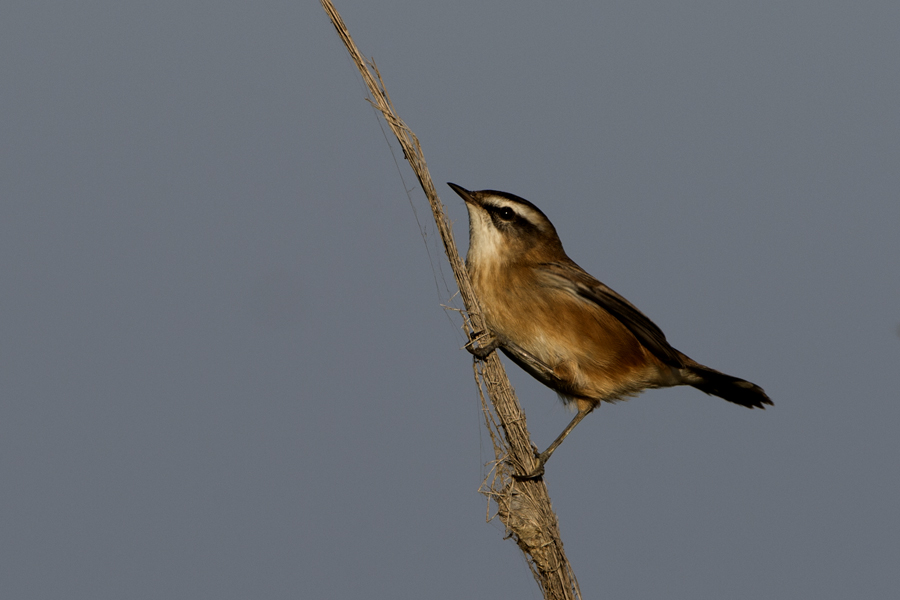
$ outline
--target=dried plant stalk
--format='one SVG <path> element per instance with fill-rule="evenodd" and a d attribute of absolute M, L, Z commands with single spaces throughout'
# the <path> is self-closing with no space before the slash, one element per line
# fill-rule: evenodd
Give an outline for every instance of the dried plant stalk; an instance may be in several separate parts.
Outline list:
<path fill-rule="evenodd" d="M 530 568 L 546 599 L 561 600 L 581 600 L 581 594 L 573 571 L 565 555 L 556 519 L 545 483 L 541 480 L 516 480 L 512 473 L 529 473 L 536 465 L 535 458 L 524 415 L 496 353 L 492 353 L 483 361 L 475 361 L 475 376 L 482 402 L 486 425 L 490 434 L 495 454 L 493 465 L 480 491 L 496 503 L 498 516 L 525 555 Z M 358 50 L 340 16 L 330 0 L 320 0 L 322 5 L 360 72 L 371 95 L 369 102 L 378 109 L 397 138 L 428 200 L 466 310 L 462 314 L 470 343 L 486 330 L 481 311 L 466 270 L 457 250 L 451 228 L 433 184 L 418 139 L 397 115 L 374 61 L 366 60 Z"/>

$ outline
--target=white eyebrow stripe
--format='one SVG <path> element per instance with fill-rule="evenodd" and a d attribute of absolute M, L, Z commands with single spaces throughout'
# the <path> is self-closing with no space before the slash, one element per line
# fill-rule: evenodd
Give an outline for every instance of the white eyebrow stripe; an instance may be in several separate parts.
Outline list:
<path fill-rule="evenodd" d="M 528 206 L 505 197 L 492 195 L 487 198 L 488 203 L 495 207 L 500 208 L 507 207 L 511 208 L 518 214 L 536 226 L 539 226 L 546 219 L 542 215 L 529 206 Z"/>

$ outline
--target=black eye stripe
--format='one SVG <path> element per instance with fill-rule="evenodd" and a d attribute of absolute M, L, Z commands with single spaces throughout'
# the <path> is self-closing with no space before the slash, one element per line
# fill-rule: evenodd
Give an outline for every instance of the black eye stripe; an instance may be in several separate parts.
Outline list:
<path fill-rule="evenodd" d="M 505 230 L 513 228 L 517 231 L 519 235 L 525 235 L 530 233 L 539 231 L 539 228 L 524 215 L 519 213 L 513 207 L 507 206 L 485 206 L 490 214 L 495 227 Z"/>
<path fill-rule="evenodd" d="M 512 207 L 506 206 L 488 206 L 487 209 L 494 219 L 499 221 L 510 222 L 521 220 L 521 218 Z"/>

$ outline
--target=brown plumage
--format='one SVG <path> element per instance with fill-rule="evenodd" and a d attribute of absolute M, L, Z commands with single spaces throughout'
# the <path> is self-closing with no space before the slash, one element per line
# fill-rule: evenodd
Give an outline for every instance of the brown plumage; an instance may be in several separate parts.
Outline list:
<path fill-rule="evenodd" d="M 451 188 L 465 200 L 470 222 L 470 243 L 466 264 L 496 346 L 541 382 L 556 391 L 565 402 L 576 402 L 579 412 L 555 442 L 538 459 L 539 467 L 527 477 L 541 476 L 545 462 L 574 426 L 601 402 L 614 402 L 651 388 L 688 385 L 747 408 L 762 408 L 773 403 L 759 386 L 703 366 L 672 347 L 661 330 L 628 301 L 587 273 L 566 255 L 553 225 L 537 207 L 519 196 L 491 190 L 472 192 L 451 183 Z M 473 350 L 474 354 L 483 355 L 494 347 Z"/>

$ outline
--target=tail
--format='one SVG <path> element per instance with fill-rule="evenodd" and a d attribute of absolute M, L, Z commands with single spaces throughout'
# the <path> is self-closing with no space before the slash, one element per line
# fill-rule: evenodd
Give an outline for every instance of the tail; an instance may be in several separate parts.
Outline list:
<path fill-rule="evenodd" d="M 774 405 L 762 388 L 750 382 L 728 375 L 707 367 L 688 359 L 688 363 L 682 370 L 684 382 L 708 394 L 722 398 L 730 402 L 749 408 L 757 408 L 764 409 L 766 405 Z"/>

